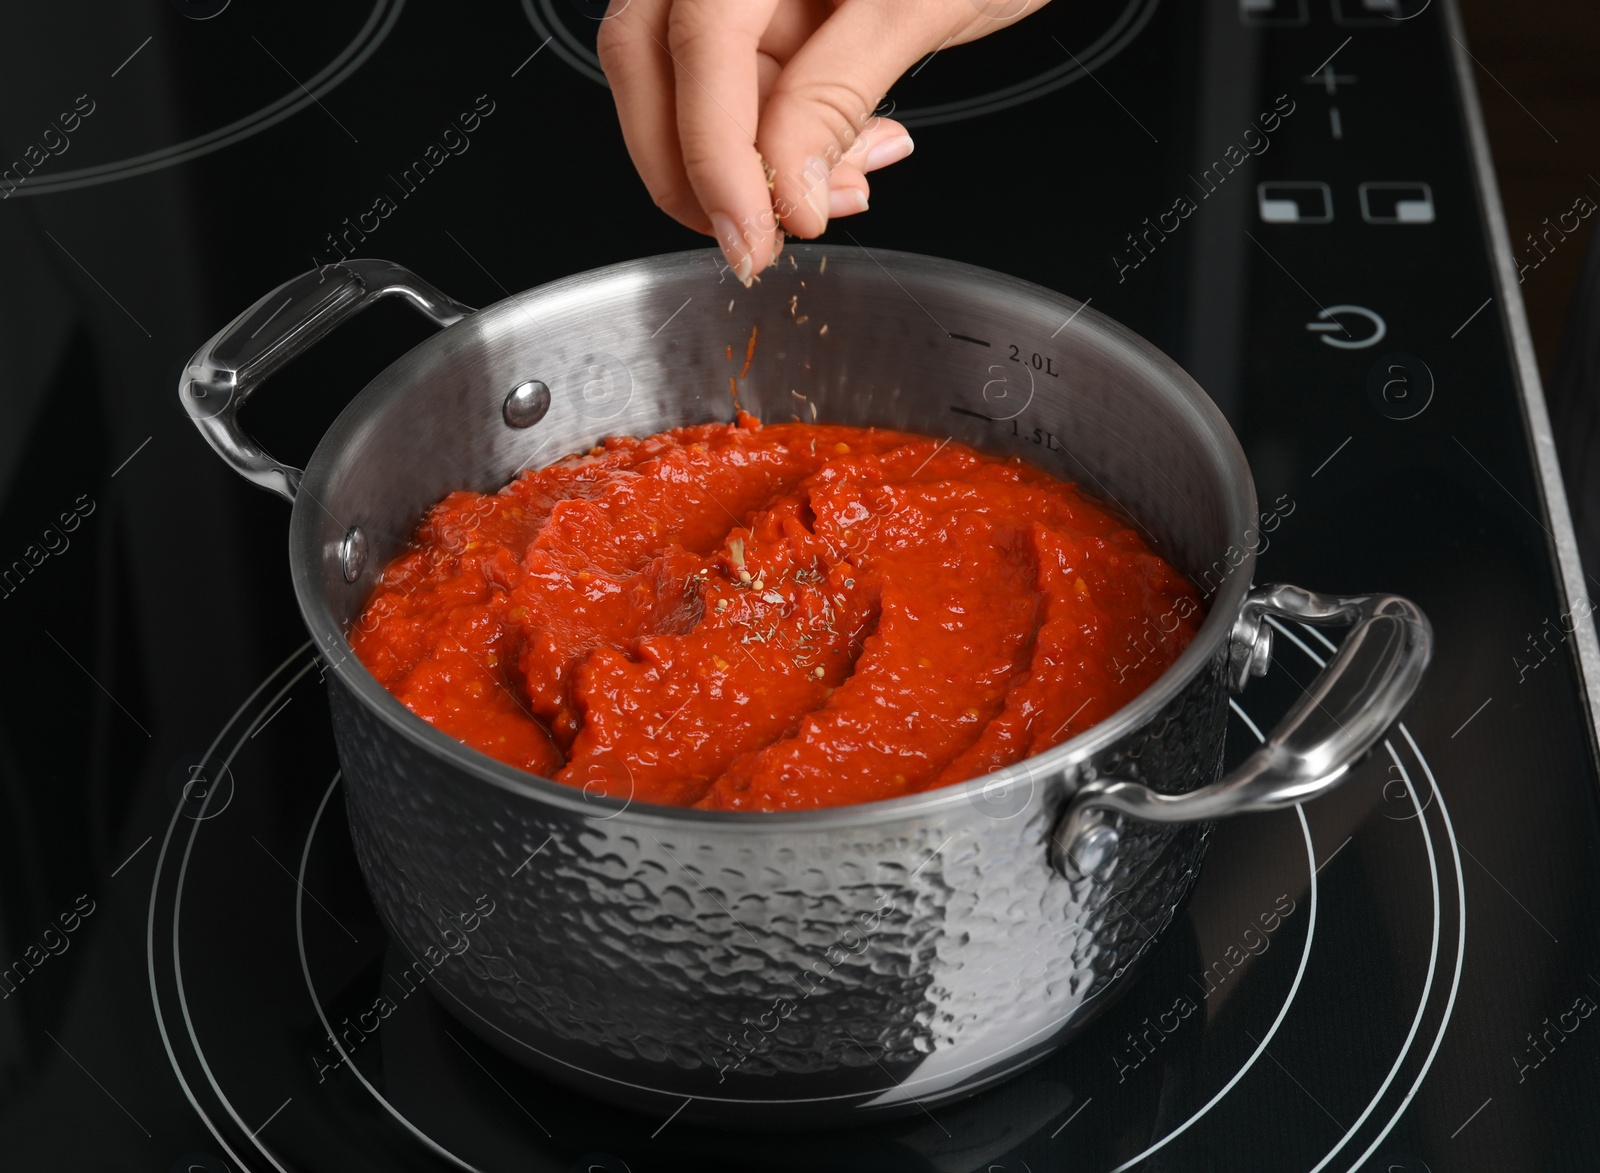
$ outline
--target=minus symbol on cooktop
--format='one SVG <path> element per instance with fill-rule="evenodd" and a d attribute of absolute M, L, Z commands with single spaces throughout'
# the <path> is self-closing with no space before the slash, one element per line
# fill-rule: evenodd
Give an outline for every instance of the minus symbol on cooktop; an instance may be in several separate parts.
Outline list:
<path fill-rule="evenodd" d="M 947 336 L 952 339 L 967 341 L 987 348 L 992 346 L 990 342 L 974 337 L 958 333 L 947 332 Z"/>

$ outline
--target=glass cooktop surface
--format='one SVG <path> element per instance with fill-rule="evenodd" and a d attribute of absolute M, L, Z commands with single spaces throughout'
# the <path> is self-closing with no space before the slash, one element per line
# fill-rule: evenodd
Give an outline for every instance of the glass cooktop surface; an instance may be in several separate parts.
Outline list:
<path fill-rule="evenodd" d="M 1594 651 L 1585 577 L 1567 551 L 1565 505 L 1549 502 L 1548 442 L 1458 21 L 1451 5 L 1320 0 L 1061 0 L 1017 27 L 925 61 L 889 95 L 918 142 L 914 157 L 873 177 L 874 210 L 831 228 L 826 243 L 936 254 L 1010 273 L 1087 302 L 1170 353 L 1214 397 L 1241 439 L 1256 480 L 1264 539 L 1256 577 L 1334 593 L 1399 592 L 1430 615 L 1437 649 L 1416 701 L 1343 786 L 1315 804 L 1218 823 L 1194 892 L 1135 983 L 1071 1046 L 963 1102 L 855 1128 L 788 1133 L 722 1131 L 596 1102 L 519 1067 L 472 1035 L 408 970 L 366 893 L 351 845 L 320 660 L 302 625 L 288 575 L 286 506 L 235 478 L 197 436 L 175 393 L 189 355 L 238 312 L 290 276 L 349 254 L 392 258 L 471 306 L 611 262 L 707 244 L 657 213 L 630 166 L 593 51 L 598 5 L 580 0 L 466 6 L 385 0 L 339 8 L 224 0 L 143 0 L 88 19 L 60 6 L 13 6 L 0 20 L 12 56 L 0 94 L 0 175 L 0 358 L 0 608 L 13 668 L 0 715 L 0 1158 L 7 1167 L 118 1170 L 1006 1170 L 1452 1171 L 1600 1167 L 1600 825 L 1591 702 L 1581 668 Z M 276 457 L 300 465 L 350 396 L 431 328 L 387 304 L 352 321 L 282 372 L 249 409 L 250 427 Z M 1279 624 L 1270 671 L 1231 702 L 1227 762 L 1240 762 L 1334 652 L 1339 632 Z M 1050 367 L 1051 338 L 993 337 L 995 362 Z"/>

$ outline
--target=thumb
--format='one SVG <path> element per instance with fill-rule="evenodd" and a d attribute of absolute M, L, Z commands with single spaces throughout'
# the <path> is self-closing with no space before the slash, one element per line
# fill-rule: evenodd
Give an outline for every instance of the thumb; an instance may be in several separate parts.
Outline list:
<path fill-rule="evenodd" d="M 823 232 L 828 220 L 829 192 L 828 175 L 876 118 L 874 111 L 884 94 L 906 69 L 945 39 L 955 21 L 939 14 L 945 6 L 937 0 L 912 0 L 907 5 L 880 0 L 845 0 L 804 44 L 781 71 L 761 112 L 756 146 L 773 171 L 773 201 L 784 228 L 798 236 L 811 238 Z"/>

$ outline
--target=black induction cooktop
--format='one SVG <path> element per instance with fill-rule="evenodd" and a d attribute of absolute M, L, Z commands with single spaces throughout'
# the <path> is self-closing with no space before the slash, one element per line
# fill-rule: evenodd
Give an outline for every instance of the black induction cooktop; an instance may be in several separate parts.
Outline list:
<path fill-rule="evenodd" d="M 0 300 L 0 610 L 9 658 L 0 743 L 0 1166 L 73 1170 L 1086 1170 L 1426 1171 L 1600 1168 L 1600 836 L 1592 691 L 1600 659 L 1559 482 L 1460 24 L 1446 0 L 1061 0 L 1014 29 L 925 60 L 889 96 L 919 143 L 913 158 L 874 176 L 874 211 L 836 226 L 828 239 L 942 255 L 1012 273 L 1084 300 L 1154 341 L 1197 377 L 1239 432 L 1257 480 L 1265 542 L 1257 576 L 1331 592 L 1398 591 L 1424 607 L 1438 637 L 1434 664 L 1407 715 L 1337 793 L 1306 807 L 1218 824 L 1194 896 L 1132 990 L 1065 1052 L 972 1100 L 867 1128 L 800 1134 L 723 1133 L 597 1104 L 518 1069 L 467 1032 L 412 980 L 365 894 L 349 843 L 320 661 L 305 639 L 288 581 L 285 508 L 223 468 L 178 408 L 177 376 L 197 346 L 266 290 L 357 242 L 474 305 L 612 261 L 706 244 L 657 213 L 631 170 L 592 50 L 598 6 L 583 0 L 447 4 L 143 0 L 85 17 L 75 6 L 12 6 L 0 20 L 9 65 L 0 84 Z M 297 464 L 363 382 L 427 333 L 403 309 L 378 307 L 294 363 L 250 409 L 252 428 L 277 457 Z M 1270 672 L 1234 701 L 1227 755 L 1240 761 L 1334 648 L 1316 631 L 1283 624 Z M 1006 339 L 1001 361 L 1049 363 L 1049 339 Z"/>

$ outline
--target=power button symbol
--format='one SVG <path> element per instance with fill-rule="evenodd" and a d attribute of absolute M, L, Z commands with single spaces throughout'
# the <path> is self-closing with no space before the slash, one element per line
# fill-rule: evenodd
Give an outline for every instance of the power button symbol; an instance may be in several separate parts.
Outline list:
<path fill-rule="evenodd" d="M 1434 388 L 1434 376 L 1426 363 L 1415 356 L 1400 352 L 1393 352 L 1380 357 L 1369 370 L 1366 377 L 1366 387 L 1369 401 L 1380 414 L 1393 420 L 1407 420 L 1419 415 L 1431 404 Z"/>
<path fill-rule="evenodd" d="M 1387 332 L 1387 324 L 1380 314 L 1362 305 L 1342 304 L 1323 308 L 1314 321 L 1305 324 L 1305 330 L 1321 334 L 1321 341 L 1326 345 L 1337 349 L 1352 350 L 1373 347 L 1384 338 Z M 1339 320 L 1341 314 L 1356 319 L 1350 325 Z"/>

